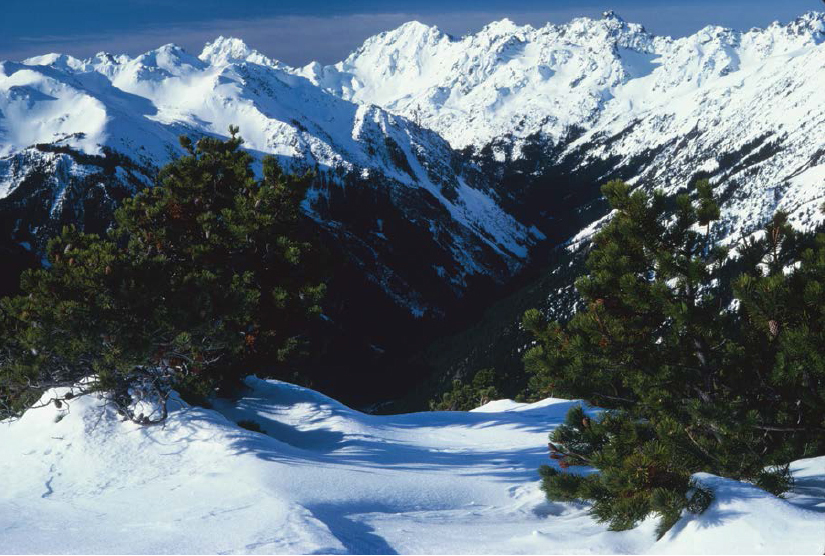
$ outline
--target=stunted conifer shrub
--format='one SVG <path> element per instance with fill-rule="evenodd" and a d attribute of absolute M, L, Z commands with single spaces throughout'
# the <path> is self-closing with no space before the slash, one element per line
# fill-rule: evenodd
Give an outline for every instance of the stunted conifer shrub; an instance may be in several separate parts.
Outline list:
<path fill-rule="evenodd" d="M 498 398 L 499 392 L 496 386 L 496 374 L 494 369 L 482 369 L 475 373 L 469 384 L 457 379 L 453 380 L 452 389 L 442 394 L 441 399 L 430 400 L 430 410 L 435 411 L 468 411 L 474 409 Z"/>
<path fill-rule="evenodd" d="M 320 313 L 319 300 L 324 292 L 310 242 L 301 230 L 299 206 L 312 177 L 285 174 L 272 156 L 264 159 L 262 179 L 255 179 L 251 155 L 242 150 L 237 128 L 230 128 L 231 139 L 203 138 L 194 145 L 187 137 L 180 140 L 187 153 L 161 170 L 157 185 L 140 192 L 116 211 L 116 222 L 106 237 L 83 233 L 70 226 L 48 244 L 48 267 L 24 273 L 21 296 L 0 300 L 0 418 L 20 414 L 45 390 L 57 386 L 74 387 L 72 395 L 104 390 L 126 416 L 145 424 L 160 422 L 166 417 L 165 400 L 172 386 L 204 398 L 220 386 L 253 372 L 265 373 L 284 361 L 299 347 L 309 322 Z M 141 415 L 134 404 L 136 396 L 153 400 L 155 410 Z"/>
<path fill-rule="evenodd" d="M 584 399 L 592 405 L 611 410 L 597 418 L 587 417 L 580 408 L 572 410 L 567 422 L 552 433 L 550 449 L 557 466 L 541 468 L 544 490 L 550 498 L 591 500 L 595 516 L 617 530 L 630 528 L 652 512 L 661 516 L 661 535 L 686 511 L 702 511 L 710 497 L 690 475 L 702 471 L 752 482 L 777 494 L 791 486 L 787 465 L 793 458 L 825 454 L 825 236 L 808 236 L 795 232 L 781 212 L 772 219 L 759 239 L 742 241 L 733 255 L 712 243 L 711 226 L 720 214 L 707 181 L 699 182 L 693 195 L 683 194 L 672 201 L 658 191 L 651 196 L 617 181 L 606 184 L 602 190 L 616 214 L 594 238 L 586 273 L 575 283 L 581 298 L 580 310 L 565 324 L 546 321 L 538 310 L 527 311 L 522 322 L 537 340 L 524 356 L 534 394 Z M 572 466 L 589 466 L 601 471 L 593 476 L 570 472 Z"/>

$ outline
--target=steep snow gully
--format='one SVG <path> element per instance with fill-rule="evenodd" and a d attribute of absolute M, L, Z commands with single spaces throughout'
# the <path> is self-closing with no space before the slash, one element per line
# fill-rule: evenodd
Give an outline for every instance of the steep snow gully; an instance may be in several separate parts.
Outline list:
<path fill-rule="evenodd" d="M 220 400 L 211 411 L 176 401 L 168 423 L 163 428 L 143 428 L 122 421 L 93 396 L 74 400 L 67 408 L 31 410 L 19 421 L 0 424 L 0 553 L 167 553 L 789 553 L 821 553 L 825 545 L 825 457 L 793 463 L 798 490 L 783 501 L 747 484 L 707 475 L 696 477 L 714 491 L 717 499 L 703 516 L 685 516 L 662 540 L 655 542 L 653 519 L 628 532 L 610 532 L 590 518 L 583 504 L 548 503 L 538 488 L 537 466 L 546 462 L 546 436 L 575 402 L 550 398 L 531 405 L 499 400 L 471 412 L 438 412 L 388 416 L 363 415 L 317 392 L 289 384 L 249 377 L 246 394 L 234 401 Z M 264 432 L 254 432 L 236 425 L 243 420 L 256 422 Z"/>

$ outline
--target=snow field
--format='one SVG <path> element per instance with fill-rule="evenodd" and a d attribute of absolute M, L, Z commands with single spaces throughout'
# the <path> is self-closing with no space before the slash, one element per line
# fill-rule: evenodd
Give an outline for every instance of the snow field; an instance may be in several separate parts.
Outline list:
<path fill-rule="evenodd" d="M 364 415 L 316 392 L 285 383 L 248 378 L 248 392 L 236 401 L 219 400 L 211 411 L 175 401 L 166 426 L 144 428 L 121 421 L 95 397 L 75 399 L 66 411 L 50 407 L 31 411 L 18 421 L 0 425 L 0 553 L 537 553 L 820 553 L 825 544 L 825 457 L 794 463 L 799 491 L 784 501 L 748 485 L 708 475 L 696 476 L 715 491 L 717 499 L 705 515 L 684 517 L 662 540 L 656 543 L 652 518 L 633 531 L 610 532 L 589 518 L 585 504 L 548 503 L 538 488 L 537 466 L 547 462 L 546 436 L 575 402 L 550 399 L 530 405 L 501 400 L 470 412 L 434 412 L 387 416 Z M 266 434 L 244 430 L 235 422 L 253 419 Z"/>

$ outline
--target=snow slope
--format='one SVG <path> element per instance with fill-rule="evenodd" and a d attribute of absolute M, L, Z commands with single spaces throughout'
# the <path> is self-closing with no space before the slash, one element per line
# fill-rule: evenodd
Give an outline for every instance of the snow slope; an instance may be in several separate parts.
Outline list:
<path fill-rule="evenodd" d="M 0 552 L 127 553 L 563 553 L 821 553 L 825 543 L 825 459 L 800 461 L 793 465 L 802 492 L 782 501 L 750 486 L 711 476 L 697 477 L 716 492 L 717 500 L 703 516 L 683 518 L 665 538 L 655 543 L 652 520 L 629 532 L 610 532 L 587 516 L 584 505 L 547 503 L 538 488 L 536 468 L 546 461 L 546 436 L 574 402 L 550 399 L 529 405 L 500 400 L 471 412 L 371 416 L 354 411 L 316 392 L 288 384 L 248 378 L 249 392 L 236 402 L 221 401 L 213 411 L 177 404 L 164 428 L 142 428 L 121 421 L 92 397 L 74 400 L 67 411 L 48 408 L 30 411 L 20 421 L 0 424 Z M 255 420 L 267 434 L 241 429 L 234 420 Z"/>
<path fill-rule="evenodd" d="M 373 103 L 412 118 L 437 131 L 459 149 L 470 144 L 480 146 L 505 135 L 524 137 L 538 131 L 560 138 L 571 125 L 581 125 L 593 120 L 616 87 L 653 69 L 650 59 L 663 39 L 656 39 L 637 24 L 628 24 L 611 12 L 602 20 L 578 18 L 564 25 L 549 24 L 538 29 L 529 25 L 519 26 L 507 19 L 491 23 L 475 33 L 457 39 L 433 27 L 414 21 L 369 39 L 345 60 L 329 67 L 313 63 L 297 71 L 334 94 L 363 103 Z"/>
<path fill-rule="evenodd" d="M 347 248 L 370 280 L 415 315 L 439 314 L 437 298 L 461 294 L 480 276 L 502 284 L 528 262 L 530 251 L 559 220 L 598 199 L 599 184 L 613 177 L 673 193 L 700 174 L 710 178 L 722 200 L 722 218 L 715 231 L 717 241 L 730 242 L 752 231 L 779 209 L 787 210 L 798 227 L 811 228 L 824 220 L 818 209 L 825 197 L 825 105 L 820 101 L 825 84 L 825 14 L 810 11 L 791 22 L 743 32 L 712 26 L 683 38 L 659 37 L 609 11 L 600 19 L 581 18 L 536 28 L 501 20 L 459 39 L 415 21 L 371 38 L 341 63 L 293 68 L 266 57 L 237 39 L 218 37 L 194 57 L 171 43 L 136 57 L 102 53 L 86 61 L 54 53 L 18 62 L 0 62 L 0 214 L 10 223 L 0 232 L 40 249 L 62 225 L 109 212 L 122 197 L 151 182 L 156 169 L 180 152 L 177 136 L 225 135 L 229 124 L 237 124 L 254 154 L 275 154 L 291 169 L 318 168 L 329 181 L 309 193 L 305 211 Z M 470 146 L 478 153 L 491 146 L 496 161 L 532 157 L 522 168 L 524 188 L 513 187 L 457 150 Z M 345 188 L 354 181 L 372 188 L 371 198 Z M 525 191 L 548 190 L 537 204 Z M 558 233 L 570 237 L 588 221 Z M 411 265 L 409 253 L 420 254 L 421 261 Z M 568 207 L 568 197 L 582 201 Z"/>

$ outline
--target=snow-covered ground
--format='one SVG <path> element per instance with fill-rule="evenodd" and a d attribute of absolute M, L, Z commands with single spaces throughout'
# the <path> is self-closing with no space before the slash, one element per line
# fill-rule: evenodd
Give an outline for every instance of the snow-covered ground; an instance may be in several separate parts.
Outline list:
<path fill-rule="evenodd" d="M 823 553 L 825 538 L 825 457 L 794 463 L 798 492 L 783 501 L 745 484 L 707 475 L 698 478 L 716 492 L 716 501 L 704 515 L 684 517 L 665 538 L 656 543 L 652 519 L 631 532 L 611 533 L 588 517 L 586 505 L 547 503 L 538 487 L 537 466 L 547 462 L 546 436 L 574 402 L 552 399 L 528 405 L 499 400 L 472 412 L 441 412 L 373 417 L 350 409 L 314 391 L 287 384 L 248 378 L 248 394 L 236 402 L 220 402 L 213 411 L 177 404 L 164 428 L 144 428 L 122 422 L 95 397 L 74 400 L 68 410 L 50 407 L 28 412 L 20 421 L 0 424 L 0 553 L 204 553 L 776 553 Z M 257 422 L 267 434 L 246 431 L 235 423 L 246 418 Z"/>

